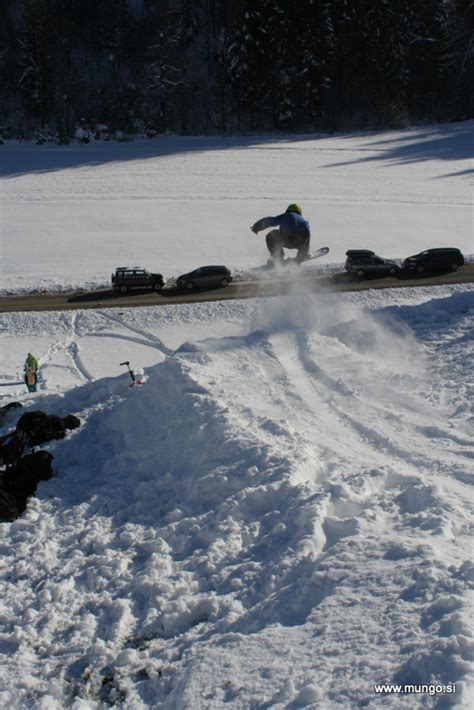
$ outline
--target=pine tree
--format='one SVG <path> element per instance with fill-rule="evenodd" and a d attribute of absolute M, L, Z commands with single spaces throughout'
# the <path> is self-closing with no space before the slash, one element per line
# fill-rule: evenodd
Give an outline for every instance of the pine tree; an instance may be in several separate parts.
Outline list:
<path fill-rule="evenodd" d="M 228 70 L 238 117 L 238 124 L 240 128 L 244 116 L 248 117 L 249 125 L 254 128 L 263 121 L 261 117 L 274 112 L 274 70 L 279 44 L 279 25 L 281 21 L 279 5 L 272 0 L 263 0 L 257 6 L 250 0 L 244 0 L 243 9 L 242 25 L 228 51 Z"/>
<path fill-rule="evenodd" d="M 441 61 L 441 67 L 444 74 L 448 74 L 452 79 L 454 87 L 454 99 L 459 112 L 460 116 L 465 117 L 471 116 L 474 111 L 474 0 L 458 0 L 450 5 L 454 11 L 445 25 L 445 41 Z"/>
<path fill-rule="evenodd" d="M 19 82 L 19 88 L 26 114 L 30 118 L 40 126 L 44 126 L 52 105 L 51 66 L 50 62 L 48 25 L 49 17 L 47 0 L 26 0 L 22 17 L 18 39 L 18 62 L 20 70 Z"/>
<path fill-rule="evenodd" d="M 7 124 L 10 116 L 16 109 L 16 91 L 19 79 L 18 72 L 17 52 L 18 48 L 17 37 L 13 20 L 13 14 L 12 10 L 13 0 L 5 0 L 4 4 L 0 4 L 0 81 L 2 88 L 2 92 L 0 92 L 0 124 Z"/>
<path fill-rule="evenodd" d="M 181 44 L 184 34 L 180 15 L 163 11 L 154 11 L 145 19 L 150 31 L 146 38 L 143 68 L 143 78 L 141 82 L 142 102 L 142 110 L 146 118 L 146 131 L 150 134 L 161 132 L 173 127 L 174 119 L 173 102 L 178 92 L 185 84 L 182 78 L 183 70 L 182 51 Z"/>
<path fill-rule="evenodd" d="M 64 137 L 73 134 L 78 124 L 92 130 L 97 123 L 130 132 L 145 129 L 150 135 L 168 129 L 186 132 L 220 129 L 280 129 L 345 128 L 393 125 L 421 119 L 445 120 L 474 114 L 474 0 L 262 0 L 122 0 L 3 0 L 0 4 L 0 79 L 2 83 L 0 121 L 14 120 L 18 128 L 30 134 L 39 126 L 57 126 Z"/>
<path fill-rule="evenodd" d="M 334 6 L 336 10 L 333 17 L 336 36 L 336 49 L 333 68 L 335 89 L 332 99 L 332 117 L 335 122 L 346 118 L 350 126 L 356 120 L 360 125 L 369 124 L 390 125 L 407 121 L 407 98 L 410 82 L 410 57 L 413 32 L 416 23 L 415 6 L 410 0 L 345 0 Z"/>
<path fill-rule="evenodd" d="M 277 59 L 277 77 L 276 92 L 279 99 L 277 107 L 277 125 L 284 128 L 301 125 L 312 125 L 321 116 L 323 95 L 332 83 L 327 70 L 329 60 L 333 51 L 334 37 L 330 9 L 331 3 L 314 0 L 303 0 L 297 4 L 290 2 L 280 3 L 281 21 L 281 50 Z"/>
<path fill-rule="evenodd" d="M 415 14 L 411 0 L 382 0 L 366 10 L 365 15 L 366 42 L 368 79 L 372 94 L 370 104 L 380 123 L 385 125 L 396 124 L 401 120 L 406 121 L 406 98 L 409 81 L 409 54 L 415 22 Z"/>

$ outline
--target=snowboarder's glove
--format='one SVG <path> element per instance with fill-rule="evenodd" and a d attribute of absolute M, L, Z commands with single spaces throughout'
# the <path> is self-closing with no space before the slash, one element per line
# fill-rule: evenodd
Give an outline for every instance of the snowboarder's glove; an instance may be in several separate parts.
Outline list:
<path fill-rule="evenodd" d="M 258 229 L 256 229 L 256 225 L 254 225 L 250 227 L 251 231 L 252 231 L 256 234 L 258 233 Z"/>

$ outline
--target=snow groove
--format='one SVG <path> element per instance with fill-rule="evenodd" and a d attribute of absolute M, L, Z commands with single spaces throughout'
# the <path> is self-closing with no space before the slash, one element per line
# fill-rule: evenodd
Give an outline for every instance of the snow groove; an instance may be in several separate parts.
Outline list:
<path fill-rule="evenodd" d="M 131 325 L 118 316 L 114 315 L 111 313 L 104 310 L 100 312 L 101 317 L 113 323 L 114 324 L 131 331 L 139 336 L 139 340 L 135 342 L 143 342 L 146 344 L 159 350 L 166 356 L 171 355 L 173 351 L 164 344 L 160 338 L 150 333 L 145 331 L 141 328 Z"/>

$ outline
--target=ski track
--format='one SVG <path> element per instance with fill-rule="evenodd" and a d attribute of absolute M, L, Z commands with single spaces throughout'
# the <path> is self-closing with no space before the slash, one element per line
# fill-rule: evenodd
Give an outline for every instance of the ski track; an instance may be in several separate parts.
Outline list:
<path fill-rule="evenodd" d="M 72 314 L 60 314 L 61 324 L 67 334 L 66 337 L 56 340 L 48 346 L 46 352 L 39 357 L 40 372 L 39 391 L 47 391 L 51 386 L 49 380 L 50 370 L 56 369 L 62 372 L 68 371 L 79 385 L 86 382 L 93 382 L 96 378 L 90 368 L 85 364 L 80 339 L 84 337 L 107 338 L 121 340 L 132 344 L 141 345 L 157 350 L 165 357 L 169 356 L 173 351 L 164 344 L 161 339 L 150 333 L 144 328 L 132 326 L 115 316 L 103 312 L 91 314 L 79 311 Z M 23 390 L 23 381 L 13 377 L 7 378 L 3 376 L 4 386 L 22 385 L 20 389 L 10 392 L 10 397 L 15 396 L 21 399 Z M 101 319 L 115 327 L 130 331 L 133 335 L 110 331 L 100 333 L 100 328 L 97 324 L 97 319 Z M 54 361 L 65 355 L 70 364 L 61 364 Z"/>
<path fill-rule="evenodd" d="M 68 353 L 77 371 L 82 379 L 88 382 L 92 382 L 93 377 L 89 371 L 88 371 L 83 362 L 80 355 L 80 347 L 77 341 L 77 328 L 82 314 L 74 314 L 71 318 L 71 340 L 67 347 Z"/>
<path fill-rule="evenodd" d="M 39 359 L 40 371 L 43 375 L 51 367 L 63 367 L 54 364 L 53 362 L 56 357 L 62 353 L 65 353 L 71 361 L 71 372 L 76 374 L 80 382 L 89 382 L 94 379 L 92 375 L 85 366 L 80 355 L 80 347 L 78 343 L 78 334 L 77 332 L 78 324 L 83 316 L 79 313 L 75 313 L 69 316 L 63 316 L 67 321 L 67 326 L 68 334 L 65 339 L 59 340 L 49 347 L 45 355 Z M 42 385 L 43 389 L 45 385 L 43 381 Z"/>
<path fill-rule="evenodd" d="M 123 321 L 119 316 L 115 316 L 109 313 L 101 311 L 100 315 L 105 319 L 111 321 L 114 325 L 118 325 L 140 336 L 140 340 L 135 342 L 145 342 L 147 345 L 159 350 L 165 356 L 171 355 L 173 351 L 166 346 L 159 337 L 147 332 L 142 329 L 131 325 Z"/>

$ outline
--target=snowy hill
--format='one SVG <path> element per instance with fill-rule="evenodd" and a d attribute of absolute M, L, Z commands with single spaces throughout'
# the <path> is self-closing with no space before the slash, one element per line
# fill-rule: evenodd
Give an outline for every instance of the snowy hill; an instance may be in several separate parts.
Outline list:
<path fill-rule="evenodd" d="M 449 295 L 363 310 L 355 297 L 312 297 L 300 292 L 289 298 L 235 306 L 247 310 L 248 334 L 190 340 L 149 371 L 146 385 L 130 389 L 125 376 L 97 380 L 60 395 L 39 395 L 34 406 L 58 413 L 74 411 L 84 420 L 81 430 L 53 447 L 57 477 L 42 485 L 23 518 L 2 528 L 4 557 L 11 562 L 3 599 L 5 662 L 3 705 L 20 708 L 41 697 L 42 707 L 102 707 L 120 700 L 128 707 L 204 708 L 237 707 L 382 707 L 372 687 L 377 683 L 456 683 L 456 695 L 443 694 L 443 707 L 467 700 L 464 680 L 470 667 L 468 589 L 473 570 L 469 557 L 470 474 L 472 467 L 472 385 L 464 373 L 472 351 L 473 293 L 459 286 Z M 399 707 L 400 696 L 385 695 L 383 707 Z M 421 696 L 409 696 L 410 707 L 421 707 Z M 94 323 L 98 314 L 83 314 Z"/>
<path fill-rule="evenodd" d="M 308 293 L 298 284 L 286 297 L 144 308 L 0 314 L 0 406 L 17 399 L 25 409 L 80 416 L 82 426 L 48 447 L 54 456 L 54 478 L 40 484 L 21 519 L 0 525 L 2 559 L 0 704 L 6 708 L 97 710 L 113 706 L 125 709 L 208 710 L 400 708 L 468 708 L 473 705 L 472 600 L 472 519 L 474 292 L 470 284 L 344 293 Z M 403 257 L 427 246 L 451 244 L 472 255 L 471 197 L 463 175 L 471 169 L 465 124 L 384 134 L 251 140 L 183 139 L 128 145 L 49 146 L 3 145 L 2 288 L 7 291 L 105 284 L 114 266 L 132 260 L 171 275 L 208 261 L 222 261 L 238 271 L 254 268 L 266 259 L 264 243 L 247 229 L 256 218 L 285 207 L 288 199 L 299 199 L 312 223 L 314 246 L 327 242 L 336 263 L 350 246 L 372 247 L 383 256 Z M 26 393 L 22 367 L 29 350 L 40 360 L 39 392 Z M 145 369 L 146 384 L 131 388 L 124 361 Z M 5 434 L 17 421 L 11 413 L 0 433 Z"/>

